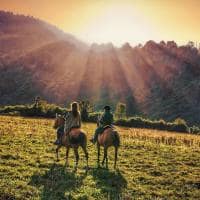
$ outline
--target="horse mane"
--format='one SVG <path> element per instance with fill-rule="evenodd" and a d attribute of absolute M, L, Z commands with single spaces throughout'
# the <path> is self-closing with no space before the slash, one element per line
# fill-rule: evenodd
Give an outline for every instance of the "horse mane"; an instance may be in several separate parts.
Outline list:
<path fill-rule="evenodd" d="M 63 115 L 59 114 L 58 113 L 57 117 L 62 119 L 65 120 L 65 117 Z"/>

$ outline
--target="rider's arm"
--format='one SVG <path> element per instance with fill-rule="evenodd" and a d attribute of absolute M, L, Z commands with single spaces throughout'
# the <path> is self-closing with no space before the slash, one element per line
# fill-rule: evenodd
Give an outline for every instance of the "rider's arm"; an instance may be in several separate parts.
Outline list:
<path fill-rule="evenodd" d="M 111 113 L 111 125 L 113 123 L 114 119 L 113 120 L 113 115 Z"/>
<path fill-rule="evenodd" d="M 78 124 L 80 128 L 81 126 L 81 116 L 79 112 L 78 119 Z"/>
<path fill-rule="evenodd" d="M 102 125 L 103 124 L 105 120 L 105 118 L 104 120 L 105 116 L 106 115 L 102 114 L 99 121 Z"/>

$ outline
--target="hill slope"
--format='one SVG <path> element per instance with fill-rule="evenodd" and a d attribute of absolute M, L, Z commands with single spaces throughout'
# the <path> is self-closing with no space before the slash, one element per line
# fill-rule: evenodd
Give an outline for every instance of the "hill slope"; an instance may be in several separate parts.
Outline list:
<path fill-rule="evenodd" d="M 15 15 L 1 11 L 0 14 L 0 72 L 1 76 L 0 83 L 0 104 L 15 104 L 32 102 L 33 98 L 37 95 L 39 95 L 51 102 L 64 104 L 73 100 L 82 99 L 86 98 L 94 102 L 98 108 L 107 103 L 113 105 L 120 100 L 127 104 L 129 114 L 141 113 L 148 116 L 156 118 L 163 118 L 167 120 L 171 120 L 180 117 L 184 118 L 192 123 L 200 123 L 200 55 L 198 50 L 192 46 L 183 46 L 177 47 L 176 43 L 172 42 L 166 42 L 156 43 L 152 41 L 147 42 L 144 46 L 139 46 L 133 47 L 128 44 L 124 44 L 121 48 L 117 48 L 111 44 L 95 44 L 88 46 L 71 35 L 64 33 L 55 27 L 37 19 L 20 15 Z"/>

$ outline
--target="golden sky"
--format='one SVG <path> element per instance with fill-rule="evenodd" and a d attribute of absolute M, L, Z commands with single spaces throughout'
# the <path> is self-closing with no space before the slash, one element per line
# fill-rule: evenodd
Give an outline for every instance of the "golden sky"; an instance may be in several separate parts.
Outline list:
<path fill-rule="evenodd" d="M 199 43 L 200 41 L 200 0 L 0 0 L 0 10 L 5 10 L 27 15 L 31 15 L 38 18 L 42 19 L 55 25 L 67 32 L 74 34 L 77 37 L 87 42 L 95 42 L 99 43 L 108 42 L 112 42 L 116 45 L 120 45 L 125 42 L 129 42 L 133 45 L 144 42 L 151 39 L 156 41 L 165 40 L 174 40 L 179 44 L 185 44 L 190 40 Z"/>

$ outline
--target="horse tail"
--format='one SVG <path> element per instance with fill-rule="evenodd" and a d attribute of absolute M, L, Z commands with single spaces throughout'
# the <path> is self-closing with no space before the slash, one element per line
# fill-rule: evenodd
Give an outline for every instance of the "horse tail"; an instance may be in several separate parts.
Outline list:
<path fill-rule="evenodd" d="M 120 145 L 120 140 L 119 133 L 116 131 L 114 131 L 114 146 L 119 147 Z"/>

